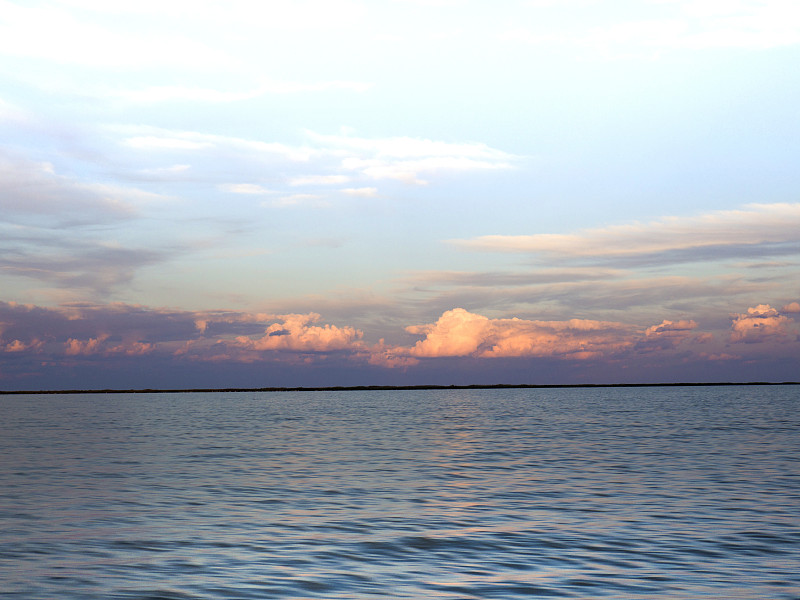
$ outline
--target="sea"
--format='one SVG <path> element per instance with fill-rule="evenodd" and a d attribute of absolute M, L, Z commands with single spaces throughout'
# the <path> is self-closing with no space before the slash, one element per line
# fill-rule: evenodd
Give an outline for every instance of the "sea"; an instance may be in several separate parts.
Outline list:
<path fill-rule="evenodd" d="M 0 598 L 25 600 L 354 599 L 391 598 L 440 599 L 597 598 L 618 599 L 800 599 L 800 385 L 757 386 L 263 392 L 0 395 Z"/>

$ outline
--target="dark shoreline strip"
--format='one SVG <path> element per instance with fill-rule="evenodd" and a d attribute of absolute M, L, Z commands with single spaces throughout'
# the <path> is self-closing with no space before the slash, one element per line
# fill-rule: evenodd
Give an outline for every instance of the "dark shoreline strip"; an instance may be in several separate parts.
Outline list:
<path fill-rule="evenodd" d="M 97 389 L 79 390 L 75 389 L 59 390 L 0 390 L 0 395 L 21 394 L 100 394 L 129 393 L 190 393 L 235 392 L 303 392 L 370 391 L 453 390 L 488 389 L 548 389 L 571 388 L 621 388 L 652 387 L 693 387 L 779 385 L 800 385 L 800 382 L 787 381 L 785 382 L 690 382 L 668 383 L 623 383 L 601 384 L 483 384 L 461 385 L 418 385 L 398 386 L 386 385 L 358 386 L 300 387 L 223 388 L 144 389 Z"/>

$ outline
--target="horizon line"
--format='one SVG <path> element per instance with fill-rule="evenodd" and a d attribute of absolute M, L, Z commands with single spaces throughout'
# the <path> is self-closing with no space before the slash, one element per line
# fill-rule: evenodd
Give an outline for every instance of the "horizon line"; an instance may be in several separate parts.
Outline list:
<path fill-rule="evenodd" d="M 769 382 L 763 381 L 752 381 L 750 382 L 712 382 L 638 383 L 585 383 L 563 384 L 498 384 L 440 385 L 431 384 L 409 385 L 326 386 L 301 387 L 215 388 L 174 388 L 88 389 L 35 390 L 0 390 L 0 395 L 85 394 L 159 393 L 200 393 L 243 392 L 291 392 L 350 391 L 395 391 L 440 390 L 495 389 L 547 389 L 570 388 L 605 388 L 628 387 L 697 387 L 728 386 L 787 385 L 800 385 L 798 381 Z"/>

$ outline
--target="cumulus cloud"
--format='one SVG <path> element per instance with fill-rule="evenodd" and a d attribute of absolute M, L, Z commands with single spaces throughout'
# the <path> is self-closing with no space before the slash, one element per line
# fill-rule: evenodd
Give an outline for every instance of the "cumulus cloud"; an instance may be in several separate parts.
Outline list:
<path fill-rule="evenodd" d="M 768 304 L 761 304 L 747 309 L 747 313 L 731 315 L 732 321 L 730 338 L 732 342 L 756 343 L 771 340 L 786 338 L 789 334 L 788 326 L 793 322 L 791 318 L 781 314 Z"/>
<path fill-rule="evenodd" d="M 492 319 L 457 308 L 446 312 L 434 324 L 406 327 L 407 332 L 425 337 L 408 350 L 408 354 L 415 357 L 463 356 L 488 357 L 525 357 L 548 356 L 580 359 L 610 355 L 631 346 L 633 342 L 628 337 L 631 329 L 620 323 L 577 319 L 565 321 L 534 321 L 515 318 L 507 319 Z"/>
<path fill-rule="evenodd" d="M 287 350 L 298 352 L 327 352 L 352 348 L 363 336 L 363 332 L 351 327 L 339 327 L 328 324 L 322 326 L 314 325 L 321 317 L 318 313 L 292 314 L 279 316 L 280 322 L 271 324 L 265 331 L 265 336 L 254 339 L 244 336 L 236 337 L 235 342 L 241 347 L 258 351 Z"/>
<path fill-rule="evenodd" d="M 644 333 L 644 338 L 640 340 L 636 347 L 640 350 L 647 352 L 674 347 L 690 342 L 694 344 L 700 344 L 713 341 L 713 335 L 709 333 L 697 333 L 693 332 L 699 325 L 693 320 L 682 320 L 674 321 L 665 319 L 659 324 L 647 328 Z"/>
<path fill-rule="evenodd" d="M 27 373 L 35 373 L 41 365 L 108 364 L 135 370 L 144 361 L 157 361 L 161 366 L 178 365 L 193 370 L 199 364 L 280 365 L 313 365 L 334 364 L 356 369 L 375 367 L 405 371 L 415 368 L 425 370 L 425 360 L 446 359 L 451 366 L 461 358 L 473 365 L 488 359 L 493 364 L 504 359 L 537 359 L 567 361 L 590 361 L 596 365 L 648 365 L 654 369 L 663 362 L 710 361 L 718 364 L 778 352 L 783 358 L 790 349 L 791 319 L 764 303 L 734 316 L 731 342 L 782 341 L 781 347 L 738 345 L 735 352 L 709 332 L 698 332 L 699 326 L 693 319 L 665 320 L 648 328 L 622 322 L 581 319 L 543 320 L 512 318 L 491 318 L 459 308 L 447 310 L 434 322 L 406 327 L 405 333 L 420 337 L 415 343 L 399 344 L 366 341 L 364 331 L 354 326 L 326 323 L 317 312 L 276 314 L 235 311 L 181 311 L 124 304 L 74 304 L 51 308 L 0 302 L 0 371 L 11 364 Z"/>
<path fill-rule="evenodd" d="M 647 223 L 637 223 L 585 230 L 574 234 L 488 235 L 469 240 L 454 240 L 456 244 L 469 249 L 487 251 L 533 253 L 573 258 L 608 258 L 682 251 L 695 251 L 711 248 L 723 249 L 727 256 L 737 256 L 737 249 L 746 256 L 756 245 L 791 245 L 791 252 L 797 252 L 797 232 L 800 228 L 800 203 L 779 203 L 775 204 L 751 204 L 741 209 L 718 211 L 692 217 L 667 217 Z"/>
<path fill-rule="evenodd" d="M 249 362 L 283 354 L 323 355 L 327 353 L 348 353 L 362 362 L 367 360 L 368 347 L 362 342 L 363 332 L 353 327 L 319 323 L 321 316 L 315 313 L 278 315 L 232 311 L 178 311 L 123 304 L 92 305 L 78 304 L 49 308 L 0 302 L 0 351 L 7 353 L 46 353 L 52 358 L 103 356 L 134 356 L 153 354 L 199 360 L 230 360 L 234 362 Z"/>
<path fill-rule="evenodd" d="M 782 308 L 782 312 L 787 313 L 800 313 L 800 303 L 796 302 L 793 302 L 787 305 L 786 305 Z"/>

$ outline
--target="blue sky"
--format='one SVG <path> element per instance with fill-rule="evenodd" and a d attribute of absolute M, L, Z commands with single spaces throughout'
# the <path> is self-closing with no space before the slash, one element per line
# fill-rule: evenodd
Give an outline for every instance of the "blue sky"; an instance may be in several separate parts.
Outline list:
<path fill-rule="evenodd" d="M 203 372 L 210 385 L 235 385 L 240 381 L 286 384 L 494 382 L 510 376 L 524 383 L 608 380 L 795 379 L 800 360 L 798 342 L 800 226 L 797 161 L 800 151 L 800 6 L 791 1 L 510 1 L 497 6 L 483 2 L 388 0 L 369 2 L 106 2 L 83 0 L 0 3 L 0 387 L 101 385 L 97 365 L 142 386 L 156 365 L 171 365 L 157 385 L 185 386 Z M 165 334 L 176 321 L 196 325 Z"/>

